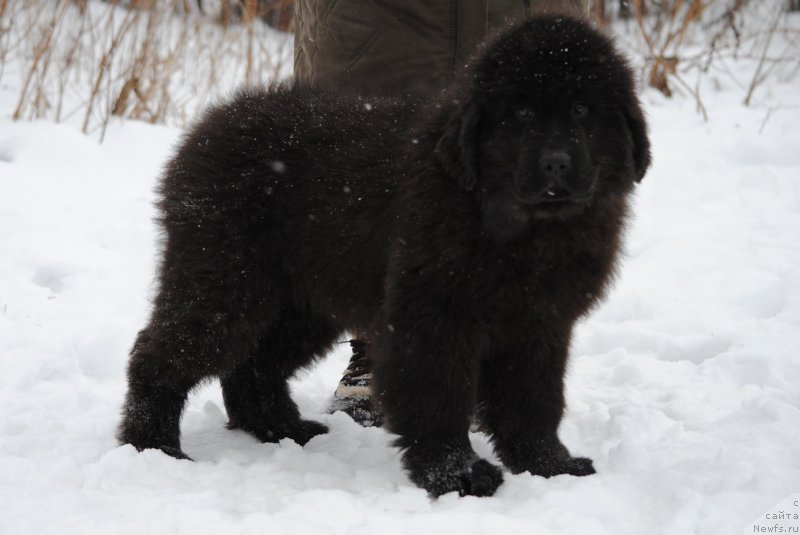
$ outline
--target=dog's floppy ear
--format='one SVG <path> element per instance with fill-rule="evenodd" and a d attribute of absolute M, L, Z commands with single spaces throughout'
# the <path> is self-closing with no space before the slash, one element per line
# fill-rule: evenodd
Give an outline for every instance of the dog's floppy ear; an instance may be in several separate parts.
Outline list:
<path fill-rule="evenodd" d="M 479 172 L 479 155 L 478 146 L 480 122 L 480 115 L 477 104 L 473 102 L 468 102 L 457 106 L 446 123 L 444 131 L 435 148 L 435 156 L 445 170 L 458 184 L 464 191 L 472 191 L 477 183 Z"/>
<path fill-rule="evenodd" d="M 651 155 L 650 144 L 647 132 L 647 128 L 643 113 L 637 99 L 634 97 L 632 102 L 627 108 L 624 113 L 626 125 L 630 133 L 632 145 L 632 152 L 635 170 L 635 174 L 636 182 L 641 182 L 645 174 L 651 163 Z"/>

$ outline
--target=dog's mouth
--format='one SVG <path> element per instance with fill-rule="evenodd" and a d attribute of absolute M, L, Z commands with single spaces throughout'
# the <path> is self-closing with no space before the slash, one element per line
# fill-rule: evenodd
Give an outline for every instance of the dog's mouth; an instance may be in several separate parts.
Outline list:
<path fill-rule="evenodd" d="M 553 188 L 533 194 L 529 194 L 515 190 L 513 193 L 517 201 L 531 207 L 547 209 L 554 209 L 573 206 L 580 206 L 588 203 L 591 199 L 591 191 L 587 194 L 579 196 L 562 189 Z"/>
<path fill-rule="evenodd" d="M 562 187 L 556 186 L 549 187 L 543 191 L 526 191 L 518 185 L 519 183 L 515 177 L 514 184 L 516 185 L 512 189 L 513 194 L 517 201 L 538 211 L 556 212 L 562 209 L 580 208 L 589 203 L 592 199 L 600 170 L 598 168 L 588 188 L 578 194 Z"/>
<path fill-rule="evenodd" d="M 560 205 L 565 204 L 579 204 L 587 201 L 589 197 L 588 195 L 584 196 L 576 196 L 566 190 L 557 188 L 553 188 L 545 191 L 540 197 L 538 204 Z"/>

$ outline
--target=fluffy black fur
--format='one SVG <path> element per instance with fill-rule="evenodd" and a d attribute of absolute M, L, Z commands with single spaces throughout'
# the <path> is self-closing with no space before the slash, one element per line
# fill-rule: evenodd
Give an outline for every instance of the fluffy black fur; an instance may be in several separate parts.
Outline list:
<path fill-rule="evenodd" d="M 501 469 L 476 456 L 467 438 L 471 419 L 478 413 L 504 465 L 514 473 L 587 475 L 595 472 L 589 459 L 572 457 L 556 436 L 564 407 L 563 382 L 573 324 L 601 298 L 612 275 L 628 207 L 627 196 L 649 166 L 649 144 L 630 69 L 608 40 L 585 23 L 565 18 L 534 18 L 507 32 L 481 52 L 461 82 L 443 100 L 415 113 L 410 105 L 338 95 L 299 86 L 241 91 L 231 102 L 211 109 L 184 139 L 161 181 L 159 209 L 166 239 L 152 316 L 133 346 L 129 368 L 129 388 L 118 438 L 140 449 L 157 448 L 180 458 L 179 420 L 189 391 L 205 378 L 220 377 L 231 427 L 243 429 L 264 442 L 288 437 L 301 444 L 327 429 L 321 424 L 301 419 L 285 381 L 349 331 L 368 339 L 374 362 L 375 391 L 412 480 L 435 496 L 454 490 L 462 494 L 491 495 L 502 481 Z"/>

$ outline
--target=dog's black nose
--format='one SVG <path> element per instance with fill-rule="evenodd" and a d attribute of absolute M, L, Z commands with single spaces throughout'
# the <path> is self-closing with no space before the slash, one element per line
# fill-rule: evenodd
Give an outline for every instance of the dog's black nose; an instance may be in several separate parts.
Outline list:
<path fill-rule="evenodd" d="M 560 186 L 564 185 L 563 180 L 569 175 L 572 170 L 572 159 L 567 153 L 559 151 L 551 151 L 543 154 L 539 160 L 539 167 L 544 176 L 555 185 Z"/>

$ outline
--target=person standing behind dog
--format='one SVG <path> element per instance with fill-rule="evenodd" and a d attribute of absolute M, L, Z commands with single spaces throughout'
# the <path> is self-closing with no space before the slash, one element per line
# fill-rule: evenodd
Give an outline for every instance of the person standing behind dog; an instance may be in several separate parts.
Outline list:
<path fill-rule="evenodd" d="M 294 0 L 295 46 L 294 68 L 295 78 L 303 83 L 320 84 L 340 89 L 350 89 L 366 95 L 419 96 L 446 88 L 457 70 L 484 39 L 512 22 L 531 13 L 552 12 L 556 11 L 587 17 L 592 0 Z"/>
<path fill-rule="evenodd" d="M 295 79 L 303 84 L 319 85 L 369 96 L 386 96 L 420 98 L 446 88 L 458 70 L 482 41 L 518 19 L 534 13 L 557 12 L 584 17 L 589 16 L 592 0 L 294 0 L 295 46 L 294 69 Z M 362 333 L 353 333 L 358 339 L 352 340 L 353 356 L 335 392 L 331 410 L 342 410 L 364 426 L 381 425 L 380 414 L 373 409 L 370 399 L 371 366 Z"/>

